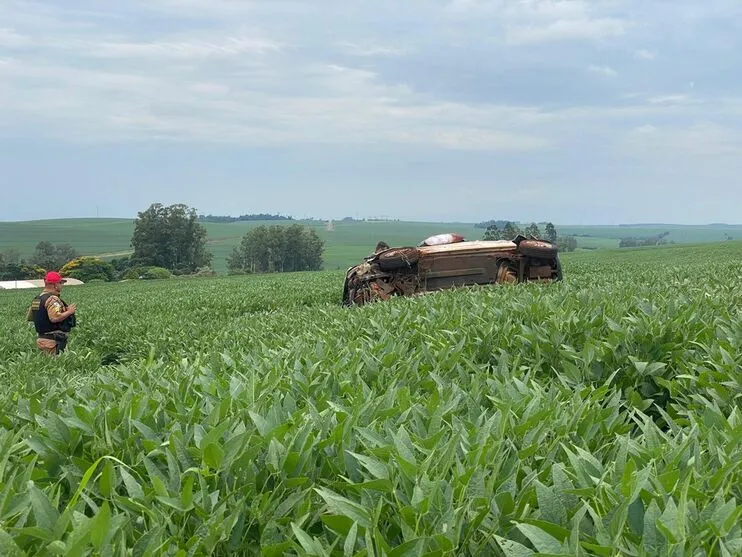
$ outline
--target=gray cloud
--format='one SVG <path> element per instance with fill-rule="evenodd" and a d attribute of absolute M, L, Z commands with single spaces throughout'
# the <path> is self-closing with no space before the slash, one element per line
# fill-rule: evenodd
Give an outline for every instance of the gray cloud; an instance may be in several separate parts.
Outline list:
<path fill-rule="evenodd" d="M 309 3 L 296 0 L 137 0 L 101 10 L 99 2 L 76 0 L 68 2 L 6 0 L 0 7 L 0 140 L 21 135 L 67 143 L 136 145 L 214 145 L 244 148 L 330 148 L 320 158 L 336 151 L 426 152 L 425 161 L 441 160 L 441 153 L 463 153 L 473 158 L 470 164 L 454 158 L 452 164 L 493 171 L 485 157 L 491 155 L 507 180 L 522 185 L 508 197 L 514 203 L 552 191 L 544 182 L 564 183 L 571 188 L 565 198 L 591 195 L 593 175 L 611 183 L 629 175 L 628 161 L 644 166 L 643 181 L 663 174 L 674 153 L 683 153 L 688 177 L 702 176 L 708 160 L 726 161 L 715 168 L 733 168 L 732 158 L 739 155 L 742 124 L 742 77 L 732 70 L 742 42 L 742 7 L 732 0 L 712 0 L 702 5 L 687 0 L 646 3 L 638 0 L 469 0 L 366 3 L 328 0 Z M 485 180 L 474 175 L 470 204 Z"/>
<path fill-rule="evenodd" d="M 654 109 L 661 118 L 668 105 L 684 105 L 688 127 L 719 99 L 709 97 L 704 105 L 687 80 L 685 89 L 650 88 L 643 64 L 650 62 L 658 73 L 656 52 L 632 41 L 635 28 L 663 27 L 662 21 L 639 22 L 637 1 L 532 0 L 521 2 L 458 0 L 429 4 L 414 2 L 405 9 L 385 0 L 378 7 L 405 22 L 418 9 L 417 27 L 405 37 L 377 16 L 365 24 L 365 39 L 343 31 L 357 29 L 371 13 L 367 7 L 329 1 L 313 11 L 300 2 L 186 1 L 156 0 L 102 15 L 84 3 L 63 9 L 46 2 L 24 4 L 14 1 L 0 14 L 9 26 L 0 29 L 0 42 L 9 54 L 2 64 L 4 111 L 21 111 L 33 121 L 92 122 L 83 126 L 87 136 L 92 125 L 100 138 L 142 135 L 146 140 L 152 131 L 182 140 L 249 139 L 250 143 L 264 141 L 378 141 L 426 144 L 458 149 L 538 149 L 560 144 L 558 130 L 548 125 L 581 105 L 579 125 L 600 126 L 607 113 L 645 115 Z M 275 22 L 290 14 L 307 16 L 307 35 L 291 34 L 297 23 L 282 25 Z M 682 3 L 677 10 L 682 21 L 703 22 L 710 17 Z M 730 13 L 734 5 L 720 0 L 709 9 L 717 18 Z M 602 43 L 602 57 L 575 46 L 573 42 Z M 479 29 L 483 22 L 500 31 L 485 36 L 464 31 Z M 163 24 L 159 14 L 178 15 L 172 28 Z M 70 12 L 78 16 L 75 25 L 68 25 Z M 328 18 L 324 28 L 310 24 Z M 645 92 L 636 96 L 637 81 Z M 34 25 L 43 22 L 43 34 Z M 540 45 L 554 42 L 564 47 Z M 677 72 L 676 64 L 667 73 Z"/>

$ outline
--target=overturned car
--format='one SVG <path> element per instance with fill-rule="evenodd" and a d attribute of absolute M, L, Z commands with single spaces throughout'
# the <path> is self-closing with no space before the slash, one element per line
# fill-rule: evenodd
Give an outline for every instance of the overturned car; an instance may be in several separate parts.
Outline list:
<path fill-rule="evenodd" d="M 545 241 L 520 235 L 512 240 L 468 241 L 458 234 L 442 234 L 428 238 L 415 247 L 387 248 L 382 242 L 375 253 L 364 258 L 363 262 L 347 270 L 343 290 L 343 306 L 362 305 L 368 302 L 388 299 L 393 296 L 406 296 L 463 286 L 532 281 L 558 281 L 562 279 L 562 272 L 557 246 Z"/>

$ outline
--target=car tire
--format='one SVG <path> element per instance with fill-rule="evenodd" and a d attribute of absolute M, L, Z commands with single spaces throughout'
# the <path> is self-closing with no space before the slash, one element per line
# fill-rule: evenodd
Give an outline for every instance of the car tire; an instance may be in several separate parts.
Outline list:
<path fill-rule="evenodd" d="M 537 240 L 522 240 L 518 246 L 518 251 L 524 255 L 529 256 L 550 259 L 552 259 L 556 257 L 558 253 L 558 249 L 555 245 L 548 242 Z"/>
<path fill-rule="evenodd" d="M 497 283 L 508 283 L 513 284 L 518 282 L 518 273 L 515 267 L 512 263 L 502 262 L 498 266 L 495 281 Z"/>
<path fill-rule="evenodd" d="M 386 271 L 390 271 L 410 267 L 416 263 L 419 258 L 419 251 L 415 248 L 409 247 L 407 248 L 395 248 L 381 252 L 378 256 L 378 265 L 381 270 Z"/>

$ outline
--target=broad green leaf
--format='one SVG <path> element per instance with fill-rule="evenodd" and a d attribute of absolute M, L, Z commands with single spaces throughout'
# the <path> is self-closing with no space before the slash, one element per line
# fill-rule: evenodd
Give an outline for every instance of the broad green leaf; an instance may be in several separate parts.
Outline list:
<path fill-rule="evenodd" d="M 357 538 L 358 523 L 354 522 L 349 531 L 344 542 L 343 549 L 343 553 L 344 557 L 353 557 Z"/>
<path fill-rule="evenodd" d="M 659 555 L 661 551 L 665 546 L 664 538 L 659 528 L 659 521 L 662 514 L 658 505 L 654 499 L 650 503 L 644 515 L 644 522 L 642 542 L 642 546 L 645 552 L 650 555 Z"/>
<path fill-rule="evenodd" d="M 109 505 L 105 500 L 97 515 L 92 519 L 91 540 L 94 548 L 98 551 L 100 551 L 109 532 L 111 514 Z"/>
<path fill-rule="evenodd" d="M 203 459 L 206 465 L 214 469 L 220 469 L 224 456 L 224 452 L 221 447 L 214 443 L 209 443 L 211 444 L 206 445 L 203 451 Z"/>
<path fill-rule="evenodd" d="M 629 506 L 627 520 L 632 532 L 637 536 L 641 536 L 644 529 L 644 524 L 645 512 L 644 505 L 641 499 L 637 497 Z"/>
<path fill-rule="evenodd" d="M 306 551 L 308 555 L 315 556 L 319 556 L 326 555 L 320 544 L 314 539 L 307 534 L 304 530 L 299 527 L 296 523 L 292 522 L 291 527 L 294 534 L 304 550 Z"/>
<path fill-rule="evenodd" d="M 36 487 L 36 485 L 30 480 L 27 485 L 34 517 L 37 525 L 41 528 L 50 531 L 54 529 L 56 523 L 59 518 L 59 512 L 50 502 L 46 494 Z"/>
<path fill-rule="evenodd" d="M 389 473 L 387 465 L 375 458 L 362 455 L 350 451 L 346 451 L 355 458 L 377 479 L 389 479 Z"/>
<path fill-rule="evenodd" d="M 144 494 L 140 485 L 134 477 L 124 468 L 120 468 L 119 472 L 120 472 L 123 482 L 130 497 L 137 499 L 144 499 Z"/>
<path fill-rule="evenodd" d="M 710 519 L 710 525 L 717 535 L 721 537 L 727 536 L 731 530 L 737 523 L 737 521 L 742 514 L 742 506 L 737 506 L 735 501 L 733 499 L 728 501 L 714 512 Z"/>
<path fill-rule="evenodd" d="M 3 551 L 2 555 L 3 554 L 7 557 L 24 557 L 26 554 L 20 548 L 16 543 L 12 536 L 0 528 L 0 547 Z"/>
<path fill-rule="evenodd" d="M 515 541 L 503 538 L 497 535 L 493 536 L 506 557 L 531 557 L 535 555 L 534 551 L 527 547 Z"/>
<path fill-rule="evenodd" d="M 657 521 L 657 526 L 671 545 L 678 543 L 683 539 L 683 526 L 681 522 L 685 518 L 679 516 L 677 507 L 672 497 L 667 500 L 664 511 Z"/>
<path fill-rule="evenodd" d="M 115 487 L 115 471 L 111 460 L 106 460 L 103 464 L 99 481 L 99 488 L 103 497 L 109 497 L 113 494 Z"/>
<path fill-rule="evenodd" d="M 315 490 L 325 501 L 332 512 L 346 516 L 360 525 L 365 528 L 369 528 L 371 524 L 371 515 L 364 507 L 326 488 L 315 488 Z"/>
<path fill-rule="evenodd" d="M 540 482 L 535 482 L 539 508 L 541 515 L 541 520 L 559 525 L 567 524 L 567 512 L 561 502 L 557 497 L 552 488 L 546 486 Z"/>
<path fill-rule="evenodd" d="M 533 544 L 540 553 L 547 553 L 555 555 L 562 553 L 562 546 L 558 540 L 540 528 L 534 525 L 521 523 L 516 525 L 516 526 Z"/>

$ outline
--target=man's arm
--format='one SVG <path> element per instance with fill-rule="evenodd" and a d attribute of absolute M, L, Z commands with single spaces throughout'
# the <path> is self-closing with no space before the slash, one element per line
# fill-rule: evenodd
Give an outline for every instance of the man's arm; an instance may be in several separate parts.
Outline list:
<path fill-rule="evenodd" d="M 58 323 L 75 313 L 75 304 L 69 305 L 66 311 L 63 311 L 63 306 L 61 300 L 56 296 L 50 296 L 47 300 L 46 307 L 49 318 L 52 323 Z"/>

